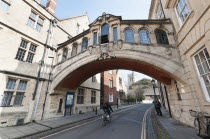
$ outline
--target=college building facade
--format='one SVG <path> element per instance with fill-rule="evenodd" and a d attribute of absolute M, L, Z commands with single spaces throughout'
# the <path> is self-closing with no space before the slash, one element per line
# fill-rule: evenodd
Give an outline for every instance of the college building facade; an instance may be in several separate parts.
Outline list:
<path fill-rule="evenodd" d="M 152 0 L 151 6 L 150 8 L 149 19 L 170 19 L 173 25 L 174 29 L 174 36 L 176 41 L 176 45 L 179 50 L 180 54 L 180 58 L 182 62 L 187 82 L 183 84 L 175 80 L 171 82 L 172 86 L 165 86 L 162 84 L 160 85 L 163 92 L 168 95 L 169 104 L 170 108 L 166 105 L 167 109 L 171 110 L 172 117 L 180 121 L 189 125 L 193 125 L 193 119 L 188 111 L 192 109 L 196 111 L 206 112 L 210 113 L 210 55 L 209 57 L 210 51 L 210 1 L 206 0 Z M 165 101 L 167 101 L 167 97 L 165 94 Z"/>

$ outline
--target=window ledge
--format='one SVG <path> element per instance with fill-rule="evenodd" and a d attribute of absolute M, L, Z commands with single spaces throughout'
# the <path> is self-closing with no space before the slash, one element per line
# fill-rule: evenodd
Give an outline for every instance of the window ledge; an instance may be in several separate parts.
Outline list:
<path fill-rule="evenodd" d="M 194 16 L 194 11 L 191 11 L 184 22 L 181 24 L 177 34 L 179 34 L 182 30 L 190 18 Z"/>

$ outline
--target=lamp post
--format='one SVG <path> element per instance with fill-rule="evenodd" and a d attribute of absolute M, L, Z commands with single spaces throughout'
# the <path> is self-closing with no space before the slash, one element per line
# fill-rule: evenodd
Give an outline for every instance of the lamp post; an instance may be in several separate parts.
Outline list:
<path fill-rule="evenodd" d="M 155 98 L 157 98 L 157 96 L 155 90 L 155 82 L 157 82 L 153 79 L 152 78 L 151 82 L 153 86 L 154 94 Z"/>

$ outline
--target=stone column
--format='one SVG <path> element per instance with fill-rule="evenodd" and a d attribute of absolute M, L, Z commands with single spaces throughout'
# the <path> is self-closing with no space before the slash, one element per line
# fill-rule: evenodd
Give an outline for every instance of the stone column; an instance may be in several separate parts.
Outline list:
<path fill-rule="evenodd" d="M 156 35 L 155 37 L 155 32 L 153 31 L 151 32 L 150 33 L 150 37 L 152 45 L 153 44 L 157 44 Z"/>
<path fill-rule="evenodd" d="M 121 27 L 119 22 L 117 27 L 118 35 L 118 40 L 122 40 L 121 33 Z"/>
<path fill-rule="evenodd" d="M 113 29 L 111 24 L 110 23 L 109 30 L 109 42 L 113 42 Z"/>

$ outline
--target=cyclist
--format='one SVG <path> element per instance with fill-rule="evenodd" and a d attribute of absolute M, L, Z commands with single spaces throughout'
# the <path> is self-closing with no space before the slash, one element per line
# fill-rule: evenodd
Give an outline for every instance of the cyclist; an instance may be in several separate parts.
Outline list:
<path fill-rule="evenodd" d="M 103 106 L 103 110 L 106 114 L 107 112 L 110 117 L 111 114 L 110 109 L 113 113 L 113 110 L 111 106 L 108 101 L 104 103 Z"/>

